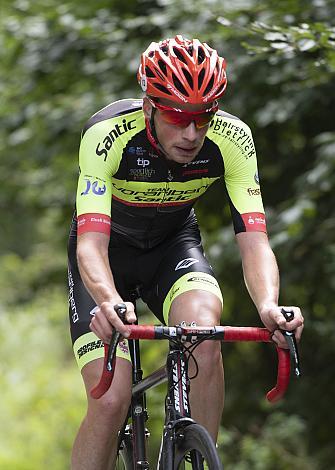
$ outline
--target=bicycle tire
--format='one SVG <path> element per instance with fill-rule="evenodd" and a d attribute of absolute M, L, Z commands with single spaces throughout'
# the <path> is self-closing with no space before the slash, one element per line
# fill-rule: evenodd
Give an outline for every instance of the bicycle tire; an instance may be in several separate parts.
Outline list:
<path fill-rule="evenodd" d="M 173 470 L 184 470 L 185 466 L 185 462 L 189 461 L 187 456 L 191 456 L 192 466 L 193 470 L 203 470 L 204 468 L 203 462 L 206 462 L 208 470 L 223 470 L 223 466 L 218 455 L 215 444 L 207 430 L 202 426 L 198 424 L 192 424 L 185 427 L 182 432 L 183 438 L 175 444 L 174 461 Z"/>
<path fill-rule="evenodd" d="M 119 455 L 117 457 L 116 469 L 119 470 L 133 470 L 134 468 L 132 456 L 126 451 L 120 451 Z"/>
<path fill-rule="evenodd" d="M 129 436 L 122 440 L 122 441 L 119 446 L 117 457 L 116 466 L 115 465 L 116 470 L 133 470 L 134 468 L 133 457 L 133 453 L 131 437 Z"/>

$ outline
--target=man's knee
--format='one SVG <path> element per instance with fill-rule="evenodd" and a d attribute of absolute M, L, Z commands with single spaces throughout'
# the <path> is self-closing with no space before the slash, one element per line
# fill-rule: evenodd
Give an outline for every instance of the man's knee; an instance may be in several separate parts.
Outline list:
<path fill-rule="evenodd" d="M 121 420 L 121 425 L 125 418 L 131 401 L 131 364 L 125 360 L 117 360 L 115 368 L 115 372 L 112 384 L 109 390 L 99 399 L 93 399 L 90 395 L 90 390 L 99 382 L 102 365 L 102 359 L 86 365 L 82 372 L 83 378 L 85 383 L 88 400 L 88 417 L 93 415 L 96 419 L 103 420 Z"/>
<path fill-rule="evenodd" d="M 203 342 L 195 349 L 194 354 L 198 363 L 198 365 L 205 369 L 209 371 L 214 370 L 219 367 L 222 367 L 222 360 L 221 345 L 220 341 L 211 340 Z"/>
<path fill-rule="evenodd" d="M 131 392 L 124 391 L 122 394 L 120 390 L 115 390 L 114 391 L 112 387 L 108 392 L 99 399 L 95 399 L 89 398 L 88 403 L 88 409 L 87 416 L 93 416 L 99 420 L 114 422 L 120 422 L 120 426 L 122 424 L 125 418 L 129 408 L 131 399 Z"/>
<path fill-rule="evenodd" d="M 170 324 L 176 324 L 182 321 L 193 322 L 200 326 L 213 326 L 219 324 L 222 311 L 222 304 L 220 299 L 215 295 L 204 290 L 193 290 L 185 292 L 176 297 L 172 303 L 170 311 L 169 320 Z"/>
<path fill-rule="evenodd" d="M 170 324 L 178 324 L 182 321 L 189 323 L 194 322 L 199 326 L 214 326 L 219 324 L 222 311 L 222 304 L 219 298 L 211 293 L 203 290 L 192 290 L 179 295 L 173 302 L 171 307 L 169 320 Z M 210 374 L 214 373 L 218 368 L 222 368 L 221 342 L 212 340 L 201 342 L 193 352 L 199 367 Z"/>

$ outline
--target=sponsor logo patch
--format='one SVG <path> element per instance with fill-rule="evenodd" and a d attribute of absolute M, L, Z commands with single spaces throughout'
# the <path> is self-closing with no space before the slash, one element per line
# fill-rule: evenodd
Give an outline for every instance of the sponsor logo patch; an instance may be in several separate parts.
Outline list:
<path fill-rule="evenodd" d="M 138 166 L 142 166 L 144 167 L 149 166 L 150 162 L 148 159 L 141 158 L 137 158 L 137 164 Z"/>
<path fill-rule="evenodd" d="M 103 182 L 102 184 L 97 181 L 92 182 L 90 179 L 87 178 L 85 179 L 86 183 L 86 187 L 84 191 L 82 193 L 81 191 L 81 196 L 87 195 L 90 192 L 98 196 L 105 194 L 106 190 L 106 186 Z"/>
<path fill-rule="evenodd" d="M 79 348 L 77 352 L 78 356 L 78 358 L 80 358 L 87 353 L 96 349 L 104 347 L 104 344 L 102 340 L 95 340 L 97 341 L 93 341 Z"/>
<path fill-rule="evenodd" d="M 143 191 L 134 190 L 125 188 L 116 184 L 112 182 L 113 187 L 118 198 L 122 196 L 116 193 L 121 193 L 132 198 L 127 198 L 133 202 L 160 202 L 164 197 L 164 202 L 185 201 L 189 201 L 198 197 L 206 191 L 210 184 L 204 184 L 196 188 L 183 190 L 168 189 L 164 186 L 157 188 L 148 188 Z"/>
<path fill-rule="evenodd" d="M 217 284 L 209 279 L 204 277 L 198 276 L 197 277 L 193 277 L 187 280 L 187 282 L 196 282 L 207 283 L 212 285 L 216 287 L 217 287 Z"/>
<path fill-rule="evenodd" d="M 171 301 L 180 289 L 180 287 L 173 287 L 173 288 L 170 294 L 170 301 Z"/>
<path fill-rule="evenodd" d="M 239 148 L 243 155 L 245 159 L 249 160 L 248 159 L 255 156 L 256 152 L 252 136 L 241 127 L 234 124 L 223 119 L 219 117 L 217 117 L 211 122 L 210 127 L 214 134 L 222 135 L 230 141 Z"/>
<path fill-rule="evenodd" d="M 126 340 L 125 339 L 121 341 L 120 341 L 118 345 L 120 349 L 123 352 L 121 353 L 128 354 L 129 352 L 129 350 L 128 345 Z"/>
<path fill-rule="evenodd" d="M 141 86 L 143 92 L 146 92 L 147 88 L 147 79 L 146 75 L 142 75 L 140 82 L 140 86 Z"/>
<path fill-rule="evenodd" d="M 244 223 L 247 231 L 249 230 L 262 231 L 266 232 L 266 224 L 265 215 L 262 213 L 253 212 L 251 213 L 241 214 Z"/>
<path fill-rule="evenodd" d="M 176 96 L 184 102 L 187 103 L 188 101 L 175 87 L 168 83 L 167 86 L 167 88 L 173 92 Z"/>
<path fill-rule="evenodd" d="M 199 262 L 200 261 L 194 258 L 187 258 L 185 259 L 184 259 L 177 264 L 175 268 L 175 271 L 181 269 L 185 269 L 193 265 L 194 264 Z"/>
<path fill-rule="evenodd" d="M 250 197 L 251 196 L 258 196 L 262 193 L 261 192 L 259 188 L 252 189 L 254 188 L 248 188 L 247 191 Z"/>
<path fill-rule="evenodd" d="M 147 151 L 146 149 L 143 149 L 143 147 L 134 147 L 132 146 L 128 148 L 128 152 L 133 155 L 139 156 L 143 156 Z"/>
<path fill-rule="evenodd" d="M 76 323 L 79 319 L 79 315 L 77 309 L 75 300 L 74 295 L 74 282 L 72 274 L 69 268 L 68 270 L 68 276 L 69 294 L 68 299 L 72 314 L 71 316 L 72 318 L 73 323 Z"/>
<path fill-rule="evenodd" d="M 209 163 L 210 159 L 205 159 L 207 160 L 197 160 L 189 162 L 181 166 L 186 167 L 196 165 L 200 165 Z"/>
<path fill-rule="evenodd" d="M 156 170 L 149 168 L 139 168 L 135 169 L 130 169 L 128 174 L 134 178 L 134 180 L 138 180 L 142 181 L 149 180 L 156 172 Z"/>
<path fill-rule="evenodd" d="M 108 156 L 108 151 L 112 148 L 114 141 L 124 134 L 132 130 L 136 129 L 136 124 L 134 124 L 137 120 L 133 120 L 127 121 L 126 119 L 122 119 L 122 124 L 116 124 L 112 129 L 104 138 L 101 143 L 100 141 L 96 148 L 96 155 L 103 158 L 104 161 L 106 161 Z"/>
<path fill-rule="evenodd" d="M 99 308 L 100 307 L 96 306 L 89 312 L 90 314 L 90 315 L 94 316 L 95 314 L 99 309 Z"/>

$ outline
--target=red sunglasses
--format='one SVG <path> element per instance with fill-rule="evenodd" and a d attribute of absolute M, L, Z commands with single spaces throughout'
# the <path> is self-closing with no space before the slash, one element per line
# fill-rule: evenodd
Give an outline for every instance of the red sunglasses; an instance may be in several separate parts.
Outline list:
<path fill-rule="evenodd" d="M 219 102 L 215 101 L 213 106 L 205 110 L 195 111 L 186 111 L 176 108 L 172 108 L 161 104 L 148 98 L 152 106 L 160 111 L 160 115 L 167 123 L 175 125 L 182 128 L 187 127 L 193 122 L 195 123 L 197 129 L 203 128 L 209 124 L 213 118 L 218 109 L 218 103 Z"/>

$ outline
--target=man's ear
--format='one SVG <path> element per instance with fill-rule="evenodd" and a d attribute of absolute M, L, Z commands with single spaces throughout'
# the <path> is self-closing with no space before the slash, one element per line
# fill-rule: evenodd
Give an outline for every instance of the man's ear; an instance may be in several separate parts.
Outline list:
<path fill-rule="evenodd" d="M 149 99 L 146 97 L 144 97 L 143 100 L 143 111 L 146 119 L 150 120 L 151 119 L 152 109 L 152 105 L 150 103 Z"/>

